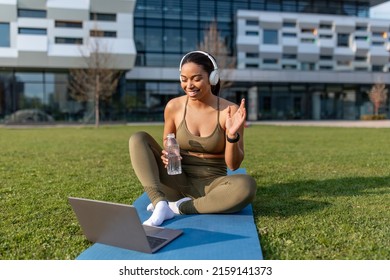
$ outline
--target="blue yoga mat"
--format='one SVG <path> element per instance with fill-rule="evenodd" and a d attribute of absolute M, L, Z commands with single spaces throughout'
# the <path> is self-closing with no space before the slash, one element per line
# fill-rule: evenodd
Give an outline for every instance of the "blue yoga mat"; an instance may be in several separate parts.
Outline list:
<path fill-rule="evenodd" d="M 169 244 L 153 254 L 149 254 L 120 248 L 98 243 L 94 244 L 83 252 L 76 258 L 79 260 L 261 260 L 263 257 L 256 226 L 253 217 L 252 206 L 249 205 L 238 213 L 230 214 L 181 215 L 164 222 L 163 227 L 181 229 L 184 233 Z M 145 193 L 132 204 L 137 208 L 141 221 L 145 220 L 152 214 L 145 209 L 150 201 Z M 238 173 L 245 173 L 245 169 L 240 169 L 234 172 L 229 172 L 229 174 Z"/>

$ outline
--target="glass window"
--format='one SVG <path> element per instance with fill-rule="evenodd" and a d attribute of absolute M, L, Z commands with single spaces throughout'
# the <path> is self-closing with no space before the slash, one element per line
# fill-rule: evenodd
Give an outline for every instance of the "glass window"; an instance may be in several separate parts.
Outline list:
<path fill-rule="evenodd" d="M 175 19 L 180 19 L 181 8 L 180 1 L 181 0 L 167 0 L 163 1 L 164 8 L 163 6 L 164 15 L 164 18 Z"/>
<path fill-rule="evenodd" d="M 163 66 L 166 67 L 174 67 L 176 68 L 180 60 L 182 55 L 181 51 L 180 50 L 180 54 L 164 54 L 163 60 L 164 62 Z"/>
<path fill-rule="evenodd" d="M 258 26 L 259 25 L 259 21 L 257 20 L 247 20 L 246 23 L 246 25 L 251 26 Z"/>
<path fill-rule="evenodd" d="M 367 31 L 367 25 L 358 25 L 355 27 L 356 31 Z"/>
<path fill-rule="evenodd" d="M 146 44 L 144 30 L 146 30 L 142 27 L 134 27 L 135 41 L 137 51 L 143 51 L 145 50 L 145 46 Z"/>
<path fill-rule="evenodd" d="M 116 22 L 116 14 L 100 13 L 90 13 L 90 20 L 105 21 L 109 21 Z"/>
<path fill-rule="evenodd" d="M 357 16 L 360 17 L 367 18 L 369 15 L 369 3 L 367 2 L 359 2 L 358 5 L 357 12 Z"/>
<path fill-rule="evenodd" d="M 294 21 L 284 21 L 283 23 L 283 27 L 291 28 L 295 28 L 296 26 L 296 22 Z"/>
<path fill-rule="evenodd" d="M 328 6 L 326 10 L 330 13 L 341 14 L 343 13 L 341 6 L 341 1 L 337 0 L 338 1 L 332 0 L 328 1 L 327 2 Z"/>
<path fill-rule="evenodd" d="M 350 16 L 355 16 L 357 13 L 357 9 L 355 2 L 351 1 L 344 1 L 342 4 L 342 14 Z"/>
<path fill-rule="evenodd" d="M 356 56 L 355 59 L 355 61 L 366 62 L 367 61 L 367 57 L 365 56 Z"/>
<path fill-rule="evenodd" d="M 237 1 L 233 1 L 232 6 L 233 4 L 233 11 L 235 12 L 240 9 L 244 9 L 245 10 L 249 9 L 249 4 L 248 2 L 250 1 L 242 1 L 244 2 Z"/>
<path fill-rule="evenodd" d="M 182 51 L 185 52 L 191 51 L 195 49 L 196 49 L 197 44 L 199 43 L 197 39 L 198 37 L 198 30 L 188 29 L 183 29 L 182 32 Z"/>
<path fill-rule="evenodd" d="M 298 12 L 310 12 L 310 0 L 298 0 Z"/>
<path fill-rule="evenodd" d="M 149 1 L 145 1 L 146 13 L 146 17 L 157 18 L 162 18 L 163 13 L 163 9 L 162 4 L 163 1 L 159 0 L 147 0 Z"/>
<path fill-rule="evenodd" d="M 345 33 L 338 33 L 337 36 L 337 46 L 344 47 L 348 47 L 349 45 L 349 35 L 351 34 Z"/>
<path fill-rule="evenodd" d="M 15 75 L 15 79 L 19 82 L 43 82 L 43 73 L 41 72 L 16 72 Z"/>
<path fill-rule="evenodd" d="M 332 60 L 333 58 L 333 56 L 331 55 L 321 55 L 320 58 L 320 60 Z"/>
<path fill-rule="evenodd" d="M 217 1 L 201 0 L 200 0 L 199 5 L 200 15 L 201 19 L 209 20 L 213 20 L 215 17 L 215 2 Z"/>
<path fill-rule="evenodd" d="M 145 47 L 146 51 L 156 51 L 161 52 L 162 50 L 163 35 L 162 28 L 147 28 L 146 31 L 146 36 L 145 38 L 147 43 L 146 43 Z"/>
<path fill-rule="evenodd" d="M 229 1 L 219 1 L 217 4 L 217 8 L 216 10 L 218 22 L 223 21 L 229 21 L 229 23 L 232 19 L 231 18 L 232 11 L 231 13 L 231 5 Z"/>
<path fill-rule="evenodd" d="M 266 64 L 277 64 L 278 62 L 278 60 L 276 59 L 263 59 L 263 63 Z"/>
<path fill-rule="evenodd" d="M 386 44 L 383 42 L 378 41 L 374 41 L 370 44 L 373 46 L 383 46 Z"/>
<path fill-rule="evenodd" d="M 134 16 L 137 17 L 144 17 L 144 13 L 146 9 L 145 4 L 145 2 L 148 0 L 137 0 L 136 3 L 134 12 Z"/>
<path fill-rule="evenodd" d="M 383 38 L 384 37 L 384 33 L 382 32 L 373 32 L 372 35 L 374 37 L 379 37 Z"/>
<path fill-rule="evenodd" d="M 43 83 L 35 84 L 37 83 L 23 83 L 17 82 L 17 88 L 20 95 L 19 95 L 20 109 L 42 108 L 45 103 L 44 98 L 44 87 Z"/>
<path fill-rule="evenodd" d="M 246 58 L 258 58 L 259 56 L 259 54 L 257 53 L 245 53 Z"/>
<path fill-rule="evenodd" d="M 282 55 L 283 59 L 296 59 L 297 57 L 297 55 L 295 54 L 286 54 L 286 53 Z"/>
<path fill-rule="evenodd" d="M 282 0 L 282 3 L 283 11 L 294 12 L 296 12 L 297 11 L 296 0 Z"/>
<path fill-rule="evenodd" d="M 171 52 L 180 52 L 180 40 L 181 42 L 180 30 L 178 29 L 167 29 L 166 27 L 164 37 L 163 36 L 164 45 L 164 51 Z"/>
<path fill-rule="evenodd" d="M 250 3 L 250 9 L 253 10 L 265 10 L 265 1 L 267 0 L 251 0 Z"/>
<path fill-rule="evenodd" d="M 93 37 L 109 37 L 113 38 L 117 37 L 116 31 L 111 31 L 95 30 L 90 30 L 90 36 Z"/>
<path fill-rule="evenodd" d="M 182 18 L 185 19 L 190 20 L 197 19 L 198 13 L 198 0 L 191 0 L 189 1 L 182 1 L 182 10 L 183 8 L 182 14 Z"/>
<path fill-rule="evenodd" d="M 319 28 L 319 29 L 323 29 L 328 30 L 332 29 L 332 24 L 324 23 L 320 23 Z"/>
<path fill-rule="evenodd" d="M 83 44 L 83 39 L 81 38 L 75 38 L 59 37 L 55 37 L 55 43 L 58 44 Z"/>
<path fill-rule="evenodd" d="M 44 79 L 46 83 L 68 83 L 68 75 L 67 73 L 63 73 L 45 72 L 44 75 Z"/>
<path fill-rule="evenodd" d="M 366 67 L 355 67 L 355 71 L 364 72 L 368 71 L 368 68 Z"/>
<path fill-rule="evenodd" d="M 22 17 L 39 18 L 46 18 L 46 11 L 44 10 L 25 9 L 18 9 L 18 17 Z"/>
<path fill-rule="evenodd" d="M 19 99 L 18 101 L 19 109 L 38 108 L 42 108 L 45 103 L 44 98 L 44 87 L 43 72 L 15 72 L 16 89 L 19 94 Z"/>
<path fill-rule="evenodd" d="M 368 37 L 366 36 L 355 36 L 355 40 L 358 41 L 367 41 L 368 39 Z"/>
<path fill-rule="evenodd" d="M 264 29 L 263 34 L 263 43 L 266 44 L 278 44 L 278 30 Z"/>
<path fill-rule="evenodd" d="M 372 67 L 372 71 L 375 72 L 382 72 L 384 68 L 384 65 L 373 65 Z"/>
<path fill-rule="evenodd" d="M 312 44 L 316 42 L 317 41 L 313 38 L 301 38 L 300 42 L 301 41 L 303 43 L 308 43 Z"/>
<path fill-rule="evenodd" d="M 143 18 L 136 18 L 135 16 L 134 21 L 134 27 L 144 26 L 145 24 L 145 19 Z"/>
<path fill-rule="evenodd" d="M 55 27 L 64 28 L 81 28 L 83 27 L 83 23 L 78 21 L 60 21 L 56 20 L 55 23 Z"/>
<path fill-rule="evenodd" d="M 19 34 L 30 35 L 46 35 L 47 33 L 46 29 L 38 28 L 19 28 L 18 31 Z"/>
<path fill-rule="evenodd" d="M 257 31 L 247 31 L 244 33 L 248 36 L 258 36 L 259 34 L 259 32 Z"/>
<path fill-rule="evenodd" d="M 1 23 L 0 21 L 0 47 L 10 47 L 10 24 L 8 23 Z"/>
<path fill-rule="evenodd" d="M 272 108 L 272 100 L 270 96 L 263 96 L 261 102 L 262 100 L 262 109 L 266 112 L 270 112 Z"/>
<path fill-rule="evenodd" d="M 271 11 L 280 11 L 281 9 L 281 5 L 280 0 L 275 0 L 273 1 L 267 1 L 266 4 L 266 10 Z"/>
<path fill-rule="evenodd" d="M 282 36 L 284 37 L 293 38 L 297 37 L 296 33 L 287 32 L 283 32 Z"/>
<path fill-rule="evenodd" d="M 164 21 L 164 26 L 167 27 L 175 27 L 179 28 L 181 25 L 181 21 L 177 20 L 172 20 L 168 19 Z"/>
<path fill-rule="evenodd" d="M 291 69 L 297 69 L 297 65 L 293 64 L 283 64 L 282 67 L 282 69 L 288 70 Z"/>
<path fill-rule="evenodd" d="M 163 59 L 161 54 L 147 53 L 146 52 L 145 58 L 146 60 L 145 65 L 147 66 L 156 67 L 160 67 L 164 65 L 163 63 L 164 63 Z"/>
<path fill-rule="evenodd" d="M 197 29 L 198 27 L 199 22 L 194 20 L 195 21 L 191 20 L 183 20 L 182 23 L 182 27 L 185 28 L 190 28 Z"/>
<path fill-rule="evenodd" d="M 337 65 L 340 66 L 350 66 L 351 65 L 351 61 L 347 60 L 344 61 L 343 59 L 343 61 L 339 60 L 337 60 Z"/>
<path fill-rule="evenodd" d="M 319 70 L 333 70 L 333 66 L 325 65 L 320 65 L 319 68 Z"/>
<path fill-rule="evenodd" d="M 148 18 L 146 20 L 146 26 L 151 27 L 162 27 L 163 21 L 162 19 Z"/>
<path fill-rule="evenodd" d="M 311 70 L 315 70 L 315 64 L 313 63 L 302 62 L 301 65 L 301 70 L 305 70 L 307 71 Z"/>

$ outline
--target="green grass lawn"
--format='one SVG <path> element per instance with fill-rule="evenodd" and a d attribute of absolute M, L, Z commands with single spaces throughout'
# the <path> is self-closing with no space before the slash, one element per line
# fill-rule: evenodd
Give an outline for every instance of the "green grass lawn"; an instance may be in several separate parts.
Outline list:
<path fill-rule="evenodd" d="M 245 143 L 246 157 L 242 166 L 255 178 L 258 184 L 258 192 L 253 207 L 260 240 L 265 259 L 354 259 L 390 259 L 390 129 L 297 127 L 251 126 L 245 130 Z M 0 128 L 0 259 L 73 259 L 92 244 L 85 240 L 74 214 L 67 201 L 68 195 L 131 204 L 143 191 L 131 167 L 128 151 L 128 138 L 134 131 L 145 130 L 160 140 L 163 126 L 104 126 L 98 129 L 87 127 L 38 128 L 20 129 Z"/>

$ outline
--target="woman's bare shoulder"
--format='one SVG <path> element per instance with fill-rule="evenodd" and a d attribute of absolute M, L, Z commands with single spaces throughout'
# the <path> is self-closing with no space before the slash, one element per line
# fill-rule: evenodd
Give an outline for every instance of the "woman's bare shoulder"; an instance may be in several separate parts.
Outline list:
<path fill-rule="evenodd" d="M 169 120 L 170 119 L 175 120 L 175 122 L 179 120 L 180 112 L 182 112 L 183 111 L 185 106 L 186 96 L 182 96 L 174 98 L 167 102 L 164 112 L 164 116 L 165 120 Z"/>
<path fill-rule="evenodd" d="M 165 109 L 171 111 L 177 110 L 182 107 L 185 103 L 186 96 L 179 96 L 181 97 L 177 97 L 170 100 L 168 102 L 166 105 Z"/>

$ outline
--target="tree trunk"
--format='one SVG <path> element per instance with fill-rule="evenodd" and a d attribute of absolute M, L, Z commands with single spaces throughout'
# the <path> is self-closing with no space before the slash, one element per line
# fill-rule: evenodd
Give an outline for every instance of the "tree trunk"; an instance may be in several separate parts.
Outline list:
<path fill-rule="evenodd" d="M 95 128 L 98 128 L 99 126 L 99 100 L 100 84 L 100 80 L 99 75 L 100 74 L 96 75 L 95 92 Z"/>

